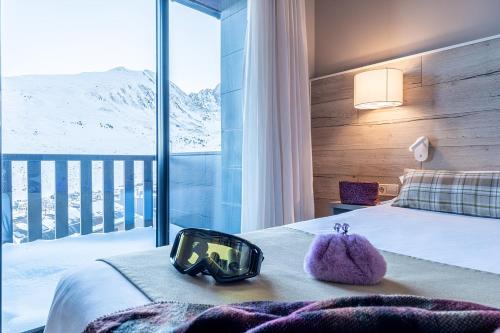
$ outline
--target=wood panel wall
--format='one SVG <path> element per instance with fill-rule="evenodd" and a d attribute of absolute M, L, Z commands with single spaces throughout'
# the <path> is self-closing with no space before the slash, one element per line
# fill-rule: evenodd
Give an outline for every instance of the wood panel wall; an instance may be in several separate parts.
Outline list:
<path fill-rule="evenodd" d="M 490 40 L 373 65 L 317 79 L 311 80 L 312 139 L 316 217 L 329 215 L 328 203 L 339 199 L 338 184 L 339 180 L 374 181 L 385 183 L 396 183 L 404 168 L 416 168 L 462 170 L 500 170 L 500 37 Z M 356 110 L 353 106 L 353 76 L 363 70 L 385 67 L 398 68 L 404 71 L 404 104 L 400 107 L 376 110 Z M 416 162 L 408 148 L 416 138 L 423 135 L 428 136 L 431 143 L 431 158 L 423 163 Z"/>

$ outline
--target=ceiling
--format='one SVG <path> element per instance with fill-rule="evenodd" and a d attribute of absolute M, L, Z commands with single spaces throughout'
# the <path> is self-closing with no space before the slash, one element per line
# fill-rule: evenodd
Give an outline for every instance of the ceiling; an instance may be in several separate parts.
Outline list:
<path fill-rule="evenodd" d="M 221 4 L 223 0 L 171 0 L 179 3 L 194 9 L 215 17 L 220 18 L 220 13 L 222 8 Z"/>

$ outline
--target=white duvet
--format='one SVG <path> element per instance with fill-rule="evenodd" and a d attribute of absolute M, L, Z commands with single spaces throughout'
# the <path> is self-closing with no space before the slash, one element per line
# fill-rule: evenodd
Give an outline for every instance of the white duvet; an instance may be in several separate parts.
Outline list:
<path fill-rule="evenodd" d="M 378 249 L 443 263 L 500 274 L 500 220 L 464 216 L 399 208 L 386 204 L 378 206 L 354 211 L 344 214 L 291 224 L 290 227 L 315 234 L 319 234 L 332 232 L 335 223 L 349 223 L 351 227 L 350 232 L 365 235 Z M 116 271 L 105 263 L 96 262 L 88 266 L 66 275 L 60 282 L 56 290 L 45 331 L 49 333 L 60 332 L 81 332 L 89 322 L 100 316 L 124 309 L 149 303 L 147 298 Z"/>

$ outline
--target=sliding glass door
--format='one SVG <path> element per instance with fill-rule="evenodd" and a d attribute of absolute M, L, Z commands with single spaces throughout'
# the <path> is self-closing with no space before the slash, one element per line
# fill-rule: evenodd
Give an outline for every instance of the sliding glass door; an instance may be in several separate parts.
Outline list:
<path fill-rule="evenodd" d="M 66 270 L 80 267 L 98 258 L 153 248 L 156 240 L 156 90 L 156 0 L 2 0 L 1 16 L 2 130 L 2 332 L 17 332 L 44 326 L 57 281 Z"/>
<path fill-rule="evenodd" d="M 182 227 L 200 227 L 235 233 L 240 231 L 241 173 L 243 45 L 246 22 L 246 0 L 225 1 L 195 0 L 1 0 L 2 160 L 2 331 L 17 332 L 43 326 L 47 315 L 56 285 L 61 276 L 70 269 L 77 269 L 99 258 L 166 245 Z"/>
<path fill-rule="evenodd" d="M 244 46 L 246 27 L 246 0 L 222 1 L 198 0 L 177 0 L 169 2 L 169 92 L 170 96 L 169 123 L 169 214 L 171 237 L 181 228 L 190 227 L 207 228 L 237 234 L 240 230 L 241 200 L 241 155 L 243 116 L 242 107 L 242 97 Z"/>
<path fill-rule="evenodd" d="M 170 76 L 169 89 L 170 93 L 169 130 L 170 153 L 169 160 L 170 179 L 169 186 L 169 209 L 171 237 L 182 228 L 193 227 L 225 230 L 222 217 L 221 129 L 221 97 L 220 93 L 221 73 L 220 69 L 221 23 L 216 13 L 211 15 L 195 6 L 190 6 L 189 0 L 182 3 L 169 2 L 169 70 Z"/>

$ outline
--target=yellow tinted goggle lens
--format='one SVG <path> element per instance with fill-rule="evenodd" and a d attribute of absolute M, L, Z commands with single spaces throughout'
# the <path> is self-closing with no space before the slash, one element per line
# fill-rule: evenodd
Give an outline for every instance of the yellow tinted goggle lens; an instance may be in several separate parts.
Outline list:
<path fill-rule="evenodd" d="M 213 270 L 224 276 L 236 276 L 245 274 L 250 270 L 251 254 L 251 250 L 248 245 L 238 240 L 225 237 L 202 237 L 193 233 L 194 234 L 186 233 L 181 234 L 176 254 L 175 262 L 184 269 L 188 269 L 200 261 L 205 258 Z"/>

